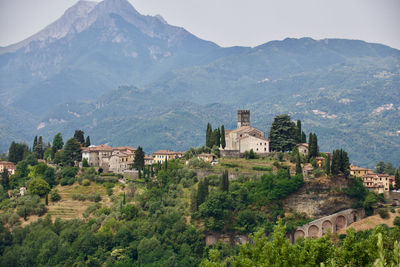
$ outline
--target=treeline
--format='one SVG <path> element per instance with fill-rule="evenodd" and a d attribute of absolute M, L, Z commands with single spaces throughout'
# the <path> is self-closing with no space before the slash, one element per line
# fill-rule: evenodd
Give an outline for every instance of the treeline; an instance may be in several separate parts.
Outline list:
<path fill-rule="evenodd" d="M 221 128 L 215 128 L 213 131 L 211 124 L 209 123 L 207 124 L 206 137 L 206 147 L 211 148 L 213 148 L 215 145 L 218 149 L 220 146 L 224 149 L 226 147 L 225 132 L 224 125 L 221 126 Z"/>

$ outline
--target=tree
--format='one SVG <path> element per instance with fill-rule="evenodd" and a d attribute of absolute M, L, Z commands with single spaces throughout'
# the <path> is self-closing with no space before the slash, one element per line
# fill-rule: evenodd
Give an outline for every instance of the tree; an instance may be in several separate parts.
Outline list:
<path fill-rule="evenodd" d="M 309 136 L 309 153 L 308 158 L 310 159 L 314 157 L 318 156 L 318 146 L 317 135 L 314 133 L 310 133 Z"/>
<path fill-rule="evenodd" d="M 301 121 L 299 120 L 297 120 L 296 135 L 297 133 L 297 143 L 301 143 L 302 139 L 302 132 Z"/>
<path fill-rule="evenodd" d="M 228 170 L 224 170 L 221 177 L 221 181 L 220 185 L 221 187 L 221 191 L 228 192 L 229 190 L 229 179 Z"/>
<path fill-rule="evenodd" d="M 398 190 L 400 189 L 400 168 L 396 171 L 395 178 L 395 189 Z"/>
<path fill-rule="evenodd" d="M 48 147 L 44 152 L 43 159 L 47 160 L 48 161 L 53 159 L 53 151 L 51 147 Z"/>
<path fill-rule="evenodd" d="M 36 152 L 37 147 L 38 143 L 38 137 L 36 136 L 35 135 L 32 148 L 33 152 Z"/>
<path fill-rule="evenodd" d="M 87 136 L 86 139 L 84 147 L 85 145 L 85 147 L 89 147 L 91 145 L 90 136 Z"/>
<path fill-rule="evenodd" d="M 376 173 L 383 174 L 385 170 L 385 163 L 383 161 L 379 161 L 376 165 L 375 170 Z"/>
<path fill-rule="evenodd" d="M 297 151 L 296 162 L 296 175 L 298 174 L 302 175 L 301 159 L 300 156 L 299 151 Z"/>
<path fill-rule="evenodd" d="M 29 155 L 29 149 L 27 145 L 22 143 L 16 143 L 13 141 L 10 146 L 8 160 L 16 164 L 20 161 L 24 159 L 25 155 L 26 157 L 28 153 Z"/>
<path fill-rule="evenodd" d="M 65 166 L 74 166 L 75 161 L 80 161 L 81 159 L 81 146 L 79 142 L 75 138 L 71 138 L 66 142 L 62 155 L 62 164 Z"/>
<path fill-rule="evenodd" d="M 331 171 L 332 175 L 337 175 L 341 173 L 347 177 L 349 176 L 350 172 L 350 167 L 349 158 L 347 152 L 342 149 L 338 150 L 334 150 L 333 152 L 332 159 Z"/>
<path fill-rule="evenodd" d="M 210 148 L 212 148 L 212 128 L 210 123 L 207 124 L 206 137 L 206 146 Z"/>
<path fill-rule="evenodd" d="M 85 143 L 84 132 L 81 130 L 75 130 L 74 137 L 81 145 L 84 145 Z"/>
<path fill-rule="evenodd" d="M 215 132 L 215 141 L 213 145 L 214 147 L 214 145 L 218 147 L 219 149 L 220 145 L 220 141 L 221 137 L 220 129 L 218 128 L 214 130 Z"/>
<path fill-rule="evenodd" d="M 137 150 L 135 152 L 135 156 L 134 160 L 133 167 L 139 170 L 143 169 L 144 167 L 144 158 L 145 154 L 141 146 L 138 146 Z"/>
<path fill-rule="evenodd" d="M 7 190 L 9 187 L 9 174 L 7 169 L 5 168 L 4 167 L 3 173 L 1 175 L 1 185 L 2 185 L 4 190 Z"/>
<path fill-rule="evenodd" d="M 83 158 L 82 163 L 82 167 L 89 167 L 88 160 L 85 158 Z"/>
<path fill-rule="evenodd" d="M 43 147 L 43 141 L 42 136 L 39 136 L 39 137 L 37 141 L 36 146 L 35 143 L 35 142 L 37 138 L 35 135 L 35 139 L 34 144 L 35 146 L 33 147 L 33 152 L 37 155 L 35 156 L 39 159 L 42 159 L 43 157 L 44 150 Z"/>
<path fill-rule="evenodd" d="M 64 144 L 62 136 L 60 132 L 58 132 L 55 136 L 53 140 L 52 147 L 53 151 L 53 155 L 54 154 L 59 150 L 63 148 Z"/>
<path fill-rule="evenodd" d="M 206 177 L 204 180 L 199 182 L 198 186 L 197 195 L 197 206 L 200 206 L 205 201 L 207 197 L 209 192 L 208 188 L 209 184 L 208 185 L 208 180 Z"/>
<path fill-rule="evenodd" d="M 225 132 L 224 125 L 222 125 L 221 128 L 221 145 L 223 149 L 226 147 Z"/>
<path fill-rule="evenodd" d="M 384 173 L 391 175 L 394 175 L 396 171 L 396 167 L 395 169 L 393 165 L 391 162 L 387 162 L 385 165 L 384 169 Z"/>
<path fill-rule="evenodd" d="M 45 201 L 45 205 L 48 206 L 48 194 L 46 194 Z"/>
<path fill-rule="evenodd" d="M 329 175 L 331 174 L 331 167 L 330 156 L 328 155 L 326 160 L 325 167 L 326 174 Z"/>
<path fill-rule="evenodd" d="M 290 120 L 290 116 L 286 114 L 282 114 L 275 117 L 270 130 L 269 134 L 270 142 L 270 146 L 273 151 L 291 151 L 295 147 L 297 143 L 296 124 Z"/>
<path fill-rule="evenodd" d="M 41 178 L 35 178 L 29 183 L 28 190 L 31 194 L 36 194 L 40 196 L 46 195 L 49 191 L 50 193 L 50 187 L 48 183 L 44 180 Z"/>
<path fill-rule="evenodd" d="M 331 170 L 331 174 L 334 175 L 338 175 L 340 170 L 340 156 L 338 152 L 339 152 L 338 150 L 334 150 L 332 154 L 332 159 Z"/>
<path fill-rule="evenodd" d="M 303 132 L 305 131 L 302 132 L 301 143 L 306 143 L 307 141 L 306 134 Z"/>

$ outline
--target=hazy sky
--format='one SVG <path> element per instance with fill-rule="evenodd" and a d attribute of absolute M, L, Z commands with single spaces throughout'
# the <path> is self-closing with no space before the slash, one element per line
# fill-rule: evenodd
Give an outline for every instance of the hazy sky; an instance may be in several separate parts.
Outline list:
<path fill-rule="evenodd" d="M 183 27 L 200 38 L 212 41 L 222 46 L 240 45 L 245 46 L 256 46 L 271 40 L 279 40 L 289 37 L 311 37 L 316 39 L 331 38 L 340 38 L 357 39 L 385 44 L 400 49 L 400 0 L 246 0 L 129 0 L 140 13 L 147 15 L 161 14 L 168 23 Z M 0 0 L 0 46 L 5 46 L 22 40 L 37 32 L 61 16 L 66 9 L 74 4 L 78 0 Z"/>

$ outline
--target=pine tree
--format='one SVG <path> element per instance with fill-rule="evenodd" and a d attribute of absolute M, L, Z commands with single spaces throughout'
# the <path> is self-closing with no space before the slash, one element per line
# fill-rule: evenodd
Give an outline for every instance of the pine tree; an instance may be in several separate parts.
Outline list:
<path fill-rule="evenodd" d="M 75 161 L 80 161 L 82 157 L 81 156 L 81 147 L 78 141 L 74 138 L 70 138 L 66 143 L 62 154 L 62 164 L 65 166 L 74 166 Z"/>
<path fill-rule="evenodd" d="M 210 123 L 207 124 L 206 137 L 206 146 L 210 148 L 212 148 L 211 137 L 212 139 L 212 128 Z"/>
<path fill-rule="evenodd" d="M 221 128 L 221 142 L 220 142 L 223 149 L 226 147 L 225 132 L 224 125 L 222 125 Z"/>
<path fill-rule="evenodd" d="M 400 189 L 400 166 L 399 168 L 396 172 L 395 177 L 395 188 L 396 190 Z"/>
<path fill-rule="evenodd" d="M 86 139 L 85 143 L 85 147 L 89 147 L 91 145 L 90 136 L 87 136 Z"/>
<path fill-rule="evenodd" d="M 325 167 L 326 174 L 329 176 L 331 173 L 331 168 L 330 164 L 331 166 L 330 157 L 328 154 L 325 165 Z"/>
<path fill-rule="evenodd" d="M 301 160 L 299 152 L 297 150 L 296 165 L 296 175 L 298 174 L 302 174 Z"/>
<path fill-rule="evenodd" d="M 85 144 L 84 131 L 80 130 L 75 130 L 74 137 L 81 145 L 84 145 Z"/>
<path fill-rule="evenodd" d="M 272 151 L 291 151 L 296 146 L 297 142 L 297 137 L 296 124 L 290 120 L 290 116 L 286 114 L 282 114 L 275 117 L 270 129 L 269 135 L 270 143 L 270 147 Z"/>

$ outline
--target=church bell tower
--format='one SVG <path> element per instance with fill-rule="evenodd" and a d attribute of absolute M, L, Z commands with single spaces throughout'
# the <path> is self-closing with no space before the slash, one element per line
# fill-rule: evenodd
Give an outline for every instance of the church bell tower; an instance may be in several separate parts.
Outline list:
<path fill-rule="evenodd" d="M 237 115 L 238 113 L 238 128 L 242 127 L 243 126 L 250 126 L 250 110 L 238 110 Z"/>

